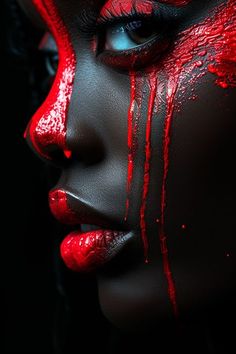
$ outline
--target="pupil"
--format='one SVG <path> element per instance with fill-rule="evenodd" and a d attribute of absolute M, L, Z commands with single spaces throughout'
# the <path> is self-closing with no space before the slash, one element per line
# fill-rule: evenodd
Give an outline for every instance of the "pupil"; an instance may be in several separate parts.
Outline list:
<path fill-rule="evenodd" d="M 136 22 L 132 22 L 126 26 L 127 32 L 127 33 L 132 41 L 136 42 L 137 44 L 141 44 L 148 40 L 151 37 L 155 35 L 155 30 L 154 32 L 153 26 L 147 23 L 143 23 L 140 21 L 134 21 Z"/>

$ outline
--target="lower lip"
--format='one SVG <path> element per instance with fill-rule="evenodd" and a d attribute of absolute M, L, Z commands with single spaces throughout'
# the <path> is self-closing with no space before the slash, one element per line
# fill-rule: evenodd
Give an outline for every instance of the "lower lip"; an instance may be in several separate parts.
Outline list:
<path fill-rule="evenodd" d="M 132 236 L 131 233 L 120 232 L 116 231 L 108 230 L 96 230 L 83 233 L 79 231 L 73 232 L 66 237 L 62 243 L 60 249 L 62 257 L 67 267 L 75 271 L 80 272 L 85 272 L 92 271 L 108 262 L 118 254 L 127 243 Z"/>

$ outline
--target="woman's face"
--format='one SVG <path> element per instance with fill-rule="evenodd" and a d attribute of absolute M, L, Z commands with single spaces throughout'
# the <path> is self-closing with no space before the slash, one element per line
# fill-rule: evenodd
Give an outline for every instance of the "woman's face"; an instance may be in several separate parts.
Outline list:
<path fill-rule="evenodd" d="M 235 285 L 235 175 L 233 162 L 235 158 L 236 76 L 236 0 L 108 0 L 32 0 L 56 40 L 60 59 L 57 74 L 49 96 L 32 119 L 27 129 L 27 135 L 31 145 L 39 155 L 59 165 L 62 169 L 61 178 L 48 196 L 52 213 L 61 221 L 72 224 L 72 233 L 62 242 L 61 251 L 66 265 L 77 271 L 96 271 L 101 308 L 110 321 L 122 328 L 140 327 L 160 323 L 175 316 L 191 316 L 227 300 Z"/>

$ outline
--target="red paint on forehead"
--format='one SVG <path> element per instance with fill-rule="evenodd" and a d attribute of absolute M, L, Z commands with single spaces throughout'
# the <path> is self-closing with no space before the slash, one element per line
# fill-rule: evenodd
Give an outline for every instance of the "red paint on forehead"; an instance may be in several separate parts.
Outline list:
<path fill-rule="evenodd" d="M 45 158 L 50 158 L 49 149 L 55 146 L 59 147 L 63 150 L 66 150 L 66 120 L 70 101 L 72 93 L 72 88 L 75 74 L 76 62 L 75 54 L 71 43 L 70 36 L 64 23 L 53 0 L 33 0 L 33 3 L 50 30 L 56 41 L 58 47 L 59 57 L 59 64 L 57 74 L 50 92 L 47 98 L 31 120 L 28 130 L 32 144 L 36 151 Z"/>

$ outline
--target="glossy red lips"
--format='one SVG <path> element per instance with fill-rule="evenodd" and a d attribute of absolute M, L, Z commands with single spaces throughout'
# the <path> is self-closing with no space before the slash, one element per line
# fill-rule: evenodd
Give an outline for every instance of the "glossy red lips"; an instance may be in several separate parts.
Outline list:
<path fill-rule="evenodd" d="M 80 232 L 80 225 L 78 230 L 73 232 L 65 238 L 61 245 L 61 255 L 67 267 L 75 271 L 85 272 L 93 270 L 96 268 L 101 266 L 107 262 L 117 254 L 121 250 L 128 240 L 132 237 L 131 233 L 109 230 L 103 230 L 98 228 L 98 230 L 86 232 Z M 49 203 L 52 214 L 62 223 L 76 225 L 84 223 L 81 217 L 70 208 L 68 200 L 68 194 L 63 190 L 54 190 L 49 193 Z"/>
<path fill-rule="evenodd" d="M 129 239 L 132 236 L 123 232 L 114 231 L 110 230 L 97 230 L 84 233 L 78 232 L 74 232 L 67 236 L 62 243 L 60 248 L 62 257 L 67 267 L 75 271 L 83 272 L 87 272 L 101 266 L 107 262 L 112 258 L 119 252 Z"/>

